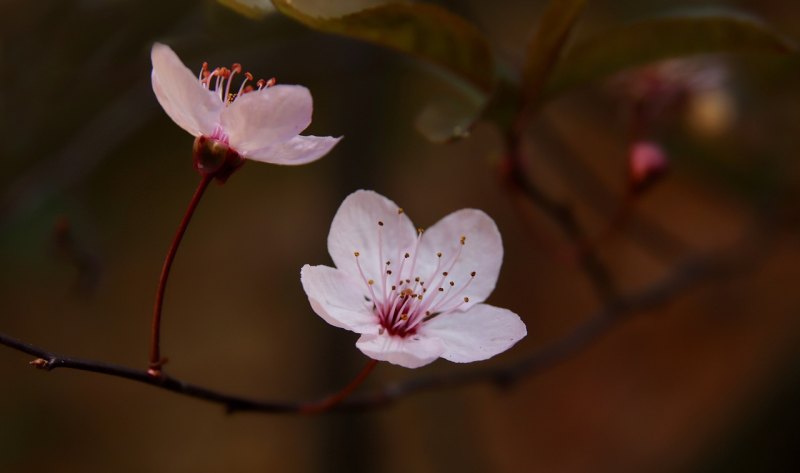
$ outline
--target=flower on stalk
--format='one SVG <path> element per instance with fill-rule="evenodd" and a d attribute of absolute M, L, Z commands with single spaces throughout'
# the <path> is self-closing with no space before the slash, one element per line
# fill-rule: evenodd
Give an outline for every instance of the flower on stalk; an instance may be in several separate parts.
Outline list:
<path fill-rule="evenodd" d="M 328 238 L 328 249 L 336 267 L 305 265 L 301 271 L 301 280 L 313 310 L 329 324 L 361 334 L 356 346 L 369 357 L 410 368 L 422 367 L 440 357 L 455 362 L 470 362 L 487 359 L 508 349 L 526 335 L 526 327 L 517 315 L 511 311 L 482 303 L 494 289 L 502 262 L 503 250 L 500 234 L 492 219 L 480 210 L 463 209 L 446 216 L 428 230 L 416 229 L 403 210 L 390 200 L 374 192 L 361 190 L 349 195 L 341 205 L 333 220 Z"/>
<path fill-rule="evenodd" d="M 181 61 L 170 47 L 156 42 L 151 51 L 153 89 L 160 104 L 173 121 L 196 138 L 194 147 L 195 167 L 203 174 L 211 174 L 223 181 L 247 159 L 277 164 L 292 165 L 304 164 L 323 157 L 341 138 L 298 135 L 311 123 L 312 99 L 307 88 L 297 85 L 275 85 L 275 79 L 254 81 L 252 74 L 243 71 L 241 65 L 235 63 L 230 69 L 222 67 L 211 69 L 204 63 L 198 76 L 194 75 Z M 232 86 L 237 74 L 242 79 L 238 88 Z"/>

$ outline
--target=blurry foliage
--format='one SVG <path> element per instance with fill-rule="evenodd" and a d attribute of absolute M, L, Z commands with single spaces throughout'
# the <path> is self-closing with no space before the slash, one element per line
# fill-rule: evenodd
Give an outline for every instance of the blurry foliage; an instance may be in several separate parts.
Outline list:
<path fill-rule="evenodd" d="M 458 90 L 458 94 L 447 98 L 441 98 L 427 107 L 419 117 L 416 124 L 419 130 L 432 141 L 441 142 L 465 136 L 492 90 L 495 82 L 495 70 L 494 61 L 487 40 L 473 24 L 441 7 L 424 3 L 386 3 L 354 11 L 351 4 L 347 13 L 332 17 L 331 7 L 321 8 L 317 5 L 305 7 L 297 2 L 276 0 L 274 4 L 280 12 L 314 29 L 365 41 L 396 50 L 431 63 L 450 73 L 448 77 Z"/>
<path fill-rule="evenodd" d="M 538 23 L 532 39 L 528 47 L 521 86 L 523 90 L 523 96 L 528 100 L 535 99 L 551 73 L 552 68 L 559 62 L 561 52 L 578 17 L 585 7 L 586 0 L 566 0 L 549 2 Z"/>
<path fill-rule="evenodd" d="M 286 0 L 274 0 L 275 7 L 282 13 L 316 30 L 370 42 L 385 47 L 391 48 L 433 63 L 451 72 L 459 79 L 465 81 L 484 93 L 491 90 L 494 80 L 494 69 L 493 60 L 486 40 L 477 28 L 469 22 L 445 9 L 432 4 L 420 3 L 415 4 L 399 3 L 384 4 L 335 17 L 317 15 L 316 10 L 308 11 L 302 10 L 294 2 Z"/>
<path fill-rule="evenodd" d="M 415 122 L 420 132 L 434 142 L 443 142 L 465 137 L 481 114 L 487 113 L 504 128 L 510 126 L 509 116 L 518 108 L 520 99 L 535 101 L 546 86 L 546 98 L 552 99 L 574 87 L 648 62 L 697 54 L 720 52 L 793 52 L 797 49 L 792 42 L 759 20 L 741 11 L 699 8 L 669 15 L 646 18 L 600 33 L 571 46 L 563 53 L 569 34 L 586 4 L 585 0 L 549 1 L 537 25 L 527 50 L 526 61 L 519 77 L 507 74 L 508 67 L 497 68 L 487 38 L 469 21 L 433 4 L 356 0 L 344 2 L 332 2 L 273 0 L 277 10 L 313 29 L 369 42 L 423 59 L 451 73 L 448 77 L 461 93 L 433 100 Z M 244 9 L 252 0 L 219 0 Z M 499 70 L 504 71 L 499 84 L 495 72 Z"/>
<path fill-rule="evenodd" d="M 261 19 L 268 14 L 274 12 L 275 10 L 270 0 L 218 0 L 219 3 L 249 18 L 258 20 Z"/>
<path fill-rule="evenodd" d="M 754 17 L 741 12 L 719 10 L 715 11 L 702 10 L 649 18 L 629 23 L 582 40 L 571 47 L 559 65 L 549 85 L 548 93 L 552 96 L 566 92 L 572 87 L 616 73 L 625 69 L 661 60 L 703 54 L 724 52 L 749 53 L 790 53 L 798 51 L 790 39 L 776 32 L 773 28 Z"/>

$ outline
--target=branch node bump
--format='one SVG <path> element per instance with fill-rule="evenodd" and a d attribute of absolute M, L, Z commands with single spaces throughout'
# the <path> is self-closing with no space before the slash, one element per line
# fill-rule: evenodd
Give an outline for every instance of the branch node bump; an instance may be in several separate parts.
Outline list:
<path fill-rule="evenodd" d="M 28 363 L 38 369 L 47 370 L 49 370 L 51 362 L 43 358 L 38 358 L 34 360 Z"/>

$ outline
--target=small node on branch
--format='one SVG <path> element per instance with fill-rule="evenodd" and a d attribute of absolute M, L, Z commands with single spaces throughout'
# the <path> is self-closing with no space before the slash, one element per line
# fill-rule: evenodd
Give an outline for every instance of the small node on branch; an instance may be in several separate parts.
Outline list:
<path fill-rule="evenodd" d="M 150 377 L 158 379 L 163 377 L 162 366 L 167 363 L 168 359 L 166 358 L 161 358 L 157 363 L 151 363 L 147 372 Z"/>
<path fill-rule="evenodd" d="M 42 358 L 38 358 L 28 363 L 38 369 L 42 369 L 45 370 L 49 369 L 50 363 L 49 361 Z"/>

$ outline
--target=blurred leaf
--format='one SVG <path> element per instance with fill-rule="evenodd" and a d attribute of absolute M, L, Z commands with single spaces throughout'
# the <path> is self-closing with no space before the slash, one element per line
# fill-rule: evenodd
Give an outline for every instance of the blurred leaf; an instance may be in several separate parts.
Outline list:
<path fill-rule="evenodd" d="M 339 17 L 384 4 L 392 3 L 392 0 L 294 0 L 285 3 L 291 3 L 292 7 L 302 12 L 307 15 L 320 18 L 326 18 Z"/>
<path fill-rule="evenodd" d="M 445 98 L 431 104 L 421 113 L 416 122 L 417 129 L 428 139 L 435 142 L 445 142 L 465 137 L 483 109 L 495 82 L 494 62 L 486 39 L 474 25 L 447 10 L 431 4 L 387 3 L 383 0 L 348 0 L 342 3 L 317 0 L 273 0 L 274 5 L 282 13 L 316 30 L 362 40 L 402 52 L 429 62 L 449 73 L 447 79 L 461 92 L 457 96 Z"/>
<path fill-rule="evenodd" d="M 275 9 L 270 0 L 216 0 L 221 4 L 242 15 L 254 19 L 260 19 L 270 13 L 274 12 Z"/>
<path fill-rule="evenodd" d="M 529 44 L 526 57 L 526 63 L 524 67 L 522 85 L 525 96 L 530 100 L 539 94 L 559 59 L 564 45 L 577 18 L 585 6 L 587 0 L 551 0 L 547 5 L 540 19 L 533 38 Z"/>
<path fill-rule="evenodd" d="M 577 85 L 632 67 L 660 60 L 697 54 L 723 52 L 761 52 L 786 53 L 798 50 L 792 42 L 758 19 L 740 12 L 728 11 L 706 11 L 678 14 L 640 20 L 614 29 L 579 42 L 566 53 L 548 84 L 547 95 L 553 96 Z"/>
<path fill-rule="evenodd" d="M 418 116 L 415 123 L 417 130 L 430 141 L 437 143 L 444 143 L 468 137 L 470 130 L 483 111 L 485 101 L 476 101 L 463 97 L 443 98 L 429 104 Z"/>
<path fill-rule="evenodd" d="M 418 57 L 445 69 L 479 90 L 488 93 L 492 88 L 494 80 L 494 67 L 493 60 L 487 41 L 475 26 L 462 18 L 436 5 L 422 4 L 392 3 L 380 5 L 338 17 L 322 17 L 312 11 L 300 10 L 292 0 L 272 0 L 275 7 L 282 13 L 316 30 L 362 40 Z"/>

